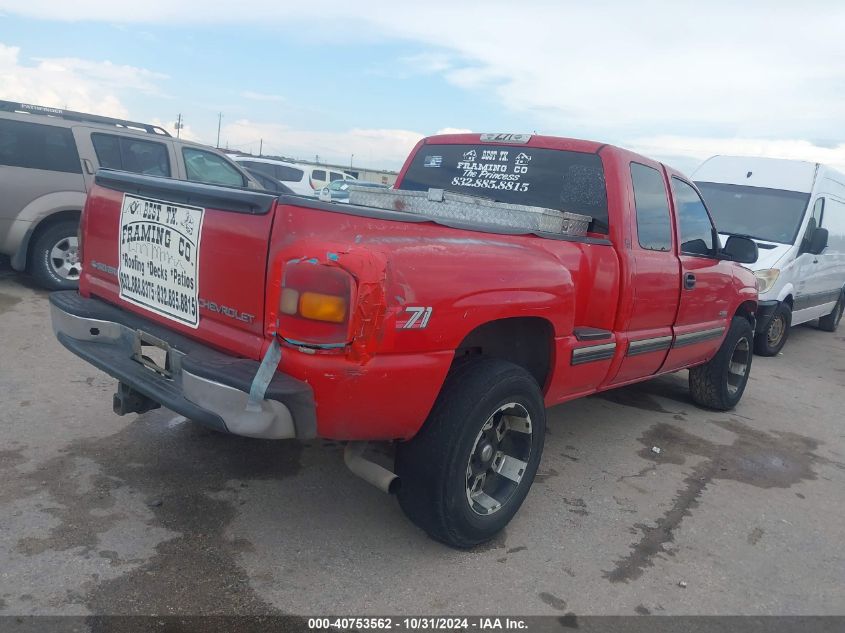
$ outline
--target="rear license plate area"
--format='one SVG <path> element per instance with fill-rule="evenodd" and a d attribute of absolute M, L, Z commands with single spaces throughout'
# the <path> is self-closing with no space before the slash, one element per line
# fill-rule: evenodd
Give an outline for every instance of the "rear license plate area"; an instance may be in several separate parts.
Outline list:
<path fill-rule="evenodd" d="M 145 367 L 167 378 L 172 378 L 171 349 L 170 345 L 165 341 L 146 332 L 138 330 L 135 337 L 134 344 L 133 359 L 140 363 Z"/>

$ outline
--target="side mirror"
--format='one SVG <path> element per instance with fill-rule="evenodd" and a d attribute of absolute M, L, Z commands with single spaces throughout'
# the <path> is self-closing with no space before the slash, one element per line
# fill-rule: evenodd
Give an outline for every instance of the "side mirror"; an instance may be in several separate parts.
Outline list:
<path fill-rule="evenodd" d="M 756 262 L 758 258 L 758 246 L 753 240 L 746 237 L 732 235 L 728 237 L 722 253 L 726 258 L 732 261 L 743 264 L 751 264 Z"/>
<path fill-rule="evenodd" d="M 825 228 L 816 228 L 813 233 L 810 242 L 808 252 L 814 255 L 820 255 L 828 245 L 829 231 Z"/>

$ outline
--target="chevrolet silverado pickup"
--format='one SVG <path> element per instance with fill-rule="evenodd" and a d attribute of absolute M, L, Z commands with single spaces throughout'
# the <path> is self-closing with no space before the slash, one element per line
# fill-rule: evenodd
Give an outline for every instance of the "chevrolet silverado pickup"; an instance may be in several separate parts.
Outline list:
<path fill-rule="evenodd" d="M 396 495 L 406 516 L 432 536 L 454 547 L 470 547 L 489 539 L 514 517 L 535 477 L 543 447 L 547 406 L 687 368 L 693 401 L 723 411 L 737 405 L 747 385 L 752 359 L 757 288 L 755 276 L 739 263 L 756 261 L 756 244 L 736 235 L 722 245 L 700 194 L 687 177 L 665 165 L 620 148 L 597 142 L 521 134 L 458 134 L 424 138 L 409 156 L 392 190 L 351 189 L 349 205 L 101 169 L 97 174 L 81 219 L 80 249 L 84 262 L 79 290 L 51 294 L 53 328 L 62 345 L 118 380 L 113 406 L 116 414 L 141 413 L 162 405 L 214 430 L 259 438 L 327 438 L 346 442 L 345 461 L 354 473 Z M 364 453 L 370 440 L 395 443 L 393 468 Z"/>

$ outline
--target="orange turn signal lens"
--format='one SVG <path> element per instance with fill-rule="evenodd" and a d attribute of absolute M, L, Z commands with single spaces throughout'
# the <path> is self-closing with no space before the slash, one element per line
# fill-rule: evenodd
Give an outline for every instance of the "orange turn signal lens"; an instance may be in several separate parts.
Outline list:
<path fill-rule="evenodd" d="M 347 303 L 345 299 L 341 297 L 313 292 L 303 292 L 299 298 L 299 313 L 302 317 L 314 320 L 336 323 L 342 323 L 346 320 Z"/>

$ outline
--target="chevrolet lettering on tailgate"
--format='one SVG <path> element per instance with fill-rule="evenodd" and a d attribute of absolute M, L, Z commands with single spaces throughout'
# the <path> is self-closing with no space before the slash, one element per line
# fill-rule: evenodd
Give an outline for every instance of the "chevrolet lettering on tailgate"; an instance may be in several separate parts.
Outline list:
<path fill-rule="evenodd" d="M 119 260 L 119 285 L 121 298 L 165 317 L 196 328 L 199 324 L 198 284 L 198 268 L 201 228 L 204 212 L 203 208 L 178 205 L 172 203 L 125 194 L 121 208 Z"/>

